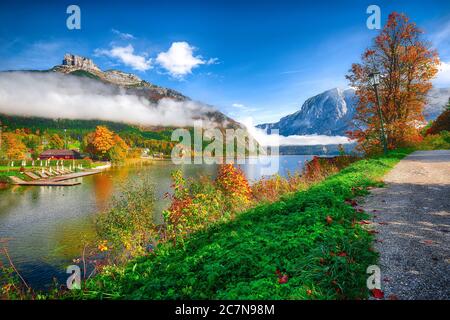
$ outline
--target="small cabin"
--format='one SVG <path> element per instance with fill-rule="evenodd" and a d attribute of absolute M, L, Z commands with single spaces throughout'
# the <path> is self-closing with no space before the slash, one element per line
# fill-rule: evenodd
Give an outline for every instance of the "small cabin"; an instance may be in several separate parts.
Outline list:
<path fill-rule="evenodd" d="M 81 154 L 75 150 L 71 150 L 63 149 L 60 150 L 56 149 L 50 149 L 41 153 L 39 157 L 40 160 L 52 160 L 50 159 L 58 160 L 68 160 L 81 159 Z"/>

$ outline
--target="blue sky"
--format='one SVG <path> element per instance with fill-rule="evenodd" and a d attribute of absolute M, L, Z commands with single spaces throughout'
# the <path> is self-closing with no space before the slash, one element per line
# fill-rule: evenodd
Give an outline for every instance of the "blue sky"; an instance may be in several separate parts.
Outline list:
<path fill-rule="evenodd" d="M 251 116 L 256 123 L 277 121 L 280 117 L 298 110 L 305 99 L 333 87 L 347 87 L 345 75 L 353 62 L 357 62 L 362 52 L 378 32 L 366 28 L 366 8 L 372 4 L 380 5 L 383 23 L 391 11 L 405 12 L 424 30 L 439 52 L 445 67 L 435 85 L 450 88 L 450 1 L 402 1 L 368 1 L 364 0 L 314 1 L 217 1 L 91 1 L 4 1 L 0 2 L 0 70 L 21 69 L 46 69 L 61 63 L 64 53 L 68 52 L 92 58 L 100 68 L 131 72 L 150 82 L 177 90 L 192 98 L 212 105 L 238 120 Z M 66 7 L 76 3 L 81 9 L 81 30 L 68 30 L 66 26 Z"/>

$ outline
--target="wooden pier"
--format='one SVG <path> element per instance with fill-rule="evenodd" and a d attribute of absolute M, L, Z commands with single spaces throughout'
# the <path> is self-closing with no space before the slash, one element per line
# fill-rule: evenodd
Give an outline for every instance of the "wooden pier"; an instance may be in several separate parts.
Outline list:
<path fill-rule="evenodd" d="M 70 182 L 65 180 L 69 180 L 96 174 L 101 172 L 101 170 L 88 170 L 90 171 L 77 172 L 64 174 L 59 176 L 55 176 L 47 178 L 40 178 L 32 173 L 27 172 L 24 174 L 35 180 L 29 181 L 25 181 L 15 176 L 11 176 L 9 177 L 14 185 L 29 186 L 72 186 L 82 184 L 78 181 Z"/>

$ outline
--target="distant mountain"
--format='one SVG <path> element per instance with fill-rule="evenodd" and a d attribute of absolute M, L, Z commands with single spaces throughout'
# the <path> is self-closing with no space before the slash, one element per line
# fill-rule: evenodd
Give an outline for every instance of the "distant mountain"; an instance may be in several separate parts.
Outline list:
<path fill-rule="evenodd" d="M 427 120 L 435 120 L 443 111 L 450 97 L 450 88 L 434 88 L 429 91 L 428 96 L 428 103 L 425 109 L 424 113 Z"/>
<path fill-rule="evenodd" d="M 345 132 L 351 129 L 351 121 L 355 113 L 358 100 L 354 89 L 343 90 L 336 88 L 324 92 L 306 100 L 299 111 L 284 117 L 275 123 L 260 124 L 256 127 L 267 130 L 270 133 L 272 129 L 278 129 L 280 134 L 284 136 L 295 135 L 307 135 L 314 134 L 335 136 L 337 135 L 344 136 Z M 450 88 L 446 89 L 440 89 L 434 88 L 429 92 L 428 103 L 425 108 L 424 112 L 426 120 L 433 120 L 442 112 L 444 107 L 450 96 Z"/>
<path fill-rule="evenodd" d="M 96 79 L 101 81 L 107 83 L 123 87 L 140 95 L 146 97 L 151 101 L 156 102 L 162 98 L 170 98 L 181 101 L 189 99 L 177 91 L 155 85 L 141 79 L 137 76 L 133 74 L 127 73 L 117 70 L 110 70 L 102 71 L 91 59 L 71 54 L 65 54 L 62 64 L 54 67 L 49 71 L 51 71 Z"/>
<path fill-rule="evenodd" d="M 300 110 L 295 113 L 282 118 L 279 122 L 270 124 L 262 124 L 257 126 L 258 128 L 265 129 L 269 132 L 273 129 L 278 129 L 280 134 L 284 136 L 295 135 L 302 135 L 317 134 L 334 136 L 339 135 L 343 135 L 349 126 L 349 123 L 353 117 L 357 100 L 354 89 L 343 90 L 335 88 L 327 91 L 308 99 L 303 105 Z"/>

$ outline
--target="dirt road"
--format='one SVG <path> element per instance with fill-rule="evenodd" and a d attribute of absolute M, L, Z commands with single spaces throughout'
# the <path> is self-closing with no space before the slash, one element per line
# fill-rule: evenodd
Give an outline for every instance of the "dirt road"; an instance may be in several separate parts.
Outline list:
<path fill-rule="evenodd" d="M 425 151 L 415 152 L 400 162 L 384 179 L 386 184 L 385 188 L 374 189 L 364 202 L 363 208 L 373 216 L 374 227 L 378 232 L 375 247 L 380 254 L 381 282 L 386 299 L 450 299 L 450 149 L 440 151 Z"/>

